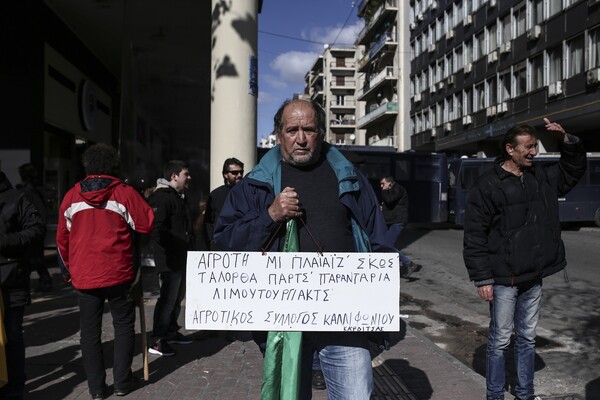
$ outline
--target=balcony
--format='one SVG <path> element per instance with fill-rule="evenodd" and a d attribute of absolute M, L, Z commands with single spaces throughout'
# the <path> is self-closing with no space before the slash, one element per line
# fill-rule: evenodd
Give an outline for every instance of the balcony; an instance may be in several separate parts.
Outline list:
<path fill-rule="evenodd" d="M 352 92 L 356 90 L 356 81 L 352 79 L 345 79 L 341 80 L 335 79 L 329 82 L 330 86 L 330 90 L 333 92 L 338 92 L 342 91 L 345 92 L 352 91 Z"/>
<path fill-rule="evenodd" d="M 357 63 L 359 72 L 365 72 L 366 66 L 368 66 L 368 62 L 375 57 L 384 49 L 388 49 L 392 50 L 397 45 L 397 41 L 396 34 L 391 32 L 385 32 L 378 40 Z"/>
<path fill-rule="evenodd" d="M 387 82 L 391 80 L 395 81 L 398 79 L 397 74 L 394 67 L 388 66 L 381 71 L 370 78 L 370 80 L 365 82 L 362 88 L 358 89 L 355 95 L 358 100 L 366 100 L 376 93 L 376 89 L 382 86 Z"/>
<path fill-rule="evenodd" d="M 393 136 L 386 136 L 380 137 L 379 135 L 375 135 L 368 138 L 368 145 L 371 146 L 376 146 L 395 147 L 395 137 Z"/>
<path fill-rule="evenodd" d="M 350 62 L 348 61 L 341 63 L 338 61 L 333 61 L 329 64 L 330 70 L 332 75 L 337 76 L 354 76 L 355 72 L 356 63 L 353 61 Z"/>
<path fill-rule="evenodd" d="M 310 85 L 311 87 L 320 86 L 322 87 L 322 82 L 324 77 L 322 72 L 321 71 L 320 73 L 313 75 L 310 80 Z"/>
<path fill-rule="evenodd" d="M 381 121 L 390 117 L 395 117 L 398 113 L 398 102 L 388 102 L 379 106 L 358 120 L 358 129 L 364 129 L 373 124 Z"/>
<path fill-rule="evenodd" d="M 322 88 L 317 88 L 312 92 L 311 97 L 311 99 L 320 103 L 323 99 L 323 95 L 324 95 Z"/>
<path fill-rule="evenodd" d="M 350 115 L 352 116 L 347 116 L 341 119 L 333 119 L 333 116 L 330 121 L 330 125 L 329 127 L 332 133 L 343 133 L 354 132 L 356 127 L 355 123 L 355 119 L 354 115 Z"/>
<path fill-rule="evenodd" d="M 367 5 L 369 1 L 370 0 L 361 0 L 357 8 L 357 10 L 359 17 L 362 17 Z"/>
<path fill-rule="evenodd" d="M 398 12 L 398 0 L 386 0 L 374 14 L 371 20 L 365 26 L 358 35 L 355 43 L 356 45 L 365 44 L 365 45 L 369 43 L 374 35 L 376 30 L 381 24 L 387 20 L 396 20 L 390 16 Z"/>
<path fill-rule="evenodd" d="M 356 101 L 353 99 L 346 99 L 342 102 L 338 102 L 337 100 L 331 100 L 329 103 L 330 109 L 332 112 L 339 113 L 348 113 L 349 111 L 353 113 L 356 107 Z"/>

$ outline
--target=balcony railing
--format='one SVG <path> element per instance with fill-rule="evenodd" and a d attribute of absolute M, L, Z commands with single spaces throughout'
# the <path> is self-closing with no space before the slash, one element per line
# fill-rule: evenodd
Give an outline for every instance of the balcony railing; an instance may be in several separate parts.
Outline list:
<path fill-rule="evenodd" d="M 355 64 L 354 61 L 350 61 L 346 62 L 345 61 L 343 65 L 338 65 L 337 61 L 334 61 L 330 62 L 330 67 L 331 69 L 342 68 L 347 68 L 351 69 L 355 68 Z"/>
<path fill-rule="evenodd" d="M 396 34 L 391 32 L 387 32 L 381 36 L 378 40 L 361 59 L 360 58 L 357 63 L 358 69 L 360 72 L 364 67 L 386 44 L 397 43 Z"/>
<path fill-rule="evenodd" d="M 352 89 L 356 87 L 356 81 L 354 80 L 344 80 L 343 82 L 339 82 L 336 80 L 332 80 L 329 82 L 331 88 L 339 88 Z"/>
<path fill-rule="evenodd" d="M 366 24 L 358 35 L 355 44 L 359 44 L 370 30 L 371 30 L 378 20 L 383 11 L 387 9 L 398 9 L 397 0 L 386 0 L 374 14 L 368 24 Z"/>
<path fill-rule="evenodd" d="M 361 130 L 366 125 L 372 121 L 376 120 L 381 116 L 385 114 L 398 113 L 398 102 L 388 102 L 379 106 L 375 109 L 358 120 L 358 126 Z"/>
<path fill-rule="evenodd" d="M 378 73 L 371 77 L 369 81 L 365 81 L 364 86 L 356 91 L 356 98 L 359 98 L 364 95 L 368 93 L 373 89 L 377 88 L 381 82 L 382 82 L 386 79 L 397 79 L 397 76 L 394 67 L 388 66 Z"/>
<path fill-rule="evenodd" d="M 396 42 L 396 34 L 391 32 L 387 32 L 379 38 L 375 44 L 371 48 L 368 53 L 368 54 L 370 58 L 374 56 L 387 42 Z"/>
<path fill-rule="evenodd" d="M 357 105 L 355 100 L 350 100 L 346 99 L 345 101 L 341 103 L 336 100 L 331 100 L 329 104 L 331 108 L 353 108 Z"/>
<path fill-rule="evenodd" d="M 318 98 L 323 96 L 323 91 L 321 90 L 322 91 L 317 91 L 313 92 L 311 96 L 311 100 L 317 100 Z"/>

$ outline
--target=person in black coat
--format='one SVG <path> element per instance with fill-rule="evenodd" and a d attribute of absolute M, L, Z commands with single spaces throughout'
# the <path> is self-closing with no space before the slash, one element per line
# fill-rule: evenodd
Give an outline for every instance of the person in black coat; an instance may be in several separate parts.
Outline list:
<path fill-rule="evenodd" d="M 210 244 L 210 249 L 215 249 L 215 246 L 213 237 L 215 225 L 228 194 L 233 186 L 243 179 L 244 169 L 244 163 L 233 157 L 225 160 L 223 165 L 222 172 L 224 180 L 224 185 L 220 186 L 212 191 L 209 196 L 206 208 L 205 216 L 205 223 L 207 234 Z"/>
<path fill-rule="evenodd" d="M 45 236 L 45 225 L 36 207 L 28 200 L 24 194 L 14 189 L 5 174 L 0 170 L 0 270 L 1 288 L 4 311 L 4 324 L 7 340 L 5 347 L 8 375 L 8 384 L 0 388 L 0 398 L 22 399 L 25 387 L 26 378 L 25 373 L 25 347 L 23 335 L 23 319 L 25 306 L 31 303 L 29 283 L 29 269 L 26 260 L 26 254 L 30 248 L 35 246 L 42 242 Z"/>
<path fill-rule="evenodd" d="M 37 209 L 45 225 L 47 221 L 47 214 L 45 197 L 37 186 L 38 180 L 38 175 L 37 170 L 33 164 L 28 163 L 20 166 L 18 170 L 21 178 L 21 184 L 17 185 L 17 189 L 25 194 L 27 198 Z M 37 290 L 42 291 L 50 291 L 53 285 L 52 280 L 47 267 L 44 261 L 44 244 L 41 240 L 35 247 L 30 249 L 28 257 L 28 261 L 30 265 L 30 270 L 34 270 L 38 273 L 39 281 Z"/>
<path fill-rule="evenodd" d="M 504 399 L 505 385 L 505 354 L 514 331 L 516 374 L 515 396 L 517 400 L 537 399 L 534 392 L 535 341 L 537 324 L 539 319 L 542 293 L 542 279 L 565 268 L 566 264 L 564 243 L 561 238 L 560 222 L 558 212 L 558 198 L 569 192 L 583 175 L 586 168 L 586 153 L 579 139 L 575 136 L 566 133 L 560 124 L 551 122 L 545 118 L 544 122 L 547 131 L 557 136 L 560 142 L 561 156 L 558 163 L 537 164 L 533 161 L 537 153 L 537 131 L 529 125 L 518 125 L 508 130 L 502 144 L 503 155 L 497 158 L 493 168 L 481 175 L 469 191 L 465 216 L 463 257 L 470 278 L 474 283 L 481 299 L 489 303 L 491 317 L 486 354 L 487 400 Z"/>
<path fill-rule="evenodd" d="M 388 228 L 389 242 L 397 245 L 398 238 L 408 222 L 408 194 L 405 188 L 397 183 L 392 176 L 386 176 L 380 179 L 382 202 L 382 211 Z M 399 255 L 401 264 L 401 276 L 407 278 L 413 273 L 418 271 L 423 267 L 415 263 L 398 248 L 397 251 Z"/>
<path fill-rule="evenodd" d="M 156 190 L 149 198 L 149 202 L 154 211 L 154 223 L 153 230 L 150 236 L 153 244 L 154 259 L 159 278 L 160 290 L 154 313 L 152 338 L 149 349 L 149 353 L 164 356 L 171 356 L 176 353 L 170 344 L 191 344 L 192 340 L 187 338 L 179 332 L 180 328 L 177 321 L 181 310 L 181 304 L 185 296 L 185 283 L 187 252 L 193 249 L 193 229 L 190 213 L 186 203 L 184 191 L 188 186 L 191 178 L 187 164 L 178 160 L 173 160 L 166 163 L 163 170 L 163 178 L 157 180 Z"/>

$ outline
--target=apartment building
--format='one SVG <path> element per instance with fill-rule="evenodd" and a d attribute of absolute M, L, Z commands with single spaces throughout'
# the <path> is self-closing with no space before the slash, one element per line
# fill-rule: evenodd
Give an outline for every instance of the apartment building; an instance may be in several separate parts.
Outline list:
<path fill-rule="evenodd" d="M 305 76 L 305 94 L 322 105 L 327 114 L 326 125 L 326 139 L 329 143 L 341 145 L 350 144 L 358 144 L 356 130 L 356 108 L 355 91 L 357 86 L 355 62 L 355 46 L 348 46 L 334 45 L 325 47 L 323 54 L 319 56 Z"/>
<path fill-rule="evenodd" d="M 410 62 L 408 55 L 409 39 L 407 26 L 409 5 L 408 1 L 388 0 L 363 0 L 358 7 L 358 16 L 365 20 L 365 25 L 355 41 L 357 48 L 357 77 L 360 84 L 356 92 L 356 98 L 359 103 L 357 128 L 361 130 L 361 142 L 367 145 L 378 146 L 393 146 L 399 151 L 407 150 L 410 146 L 409 136 L 410 128 L 408 111 L 410 107 L 409 88 L 407 84 Z"/>
<path fill-rule="evenodd" d="M 410 82 L 411 105 L 410 112 L 411 147 L 417 150 L 436 151 L 466 155 L 493 156 L 498 154 L 500 139 L 507 129 L 517 123 L 527 123 L 541 128 L 544 117 L 560 122 L 568 131 L 582 137 L 588 151 L 600 151 L 600 141 L 596 132 L 600 117 L 600 0 L 410 0 L 409 22 L 411 63 Z M 540 134 L 540 153 L 557 151 L 555 140 Z"/>

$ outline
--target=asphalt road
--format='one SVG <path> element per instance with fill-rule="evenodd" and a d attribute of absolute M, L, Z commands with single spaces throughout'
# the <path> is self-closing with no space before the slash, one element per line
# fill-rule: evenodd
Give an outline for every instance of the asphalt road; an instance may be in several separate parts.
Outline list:
<path fill-rule="evenodd" d="M 567 270 L 568 278 L 561 272 L 544 280 L 542 304 L 542 316 L 538 326 L 538 332 L 535 381 L 536 393 L 561 398 L 600 400 L 600 272 L 600 228 L 585 227 L 579 230 L 563 231 L 563 238 L 566 246 L 568 265 Z M 462 258 L 462 230 L 450 228 L 411 227 L 400 236 L 407 255 L 425 267 L 414 276 L 401 282 L 401 313 L 408 314 L 407 323 L 420 330 L 436 343 L 481 375 L 485 376 L 485 345 L 489 320 L 487 303 L 480 300 L 473 285 L 469 282 Z M 515 383 L 509 379 L 509 386 Z"/>

